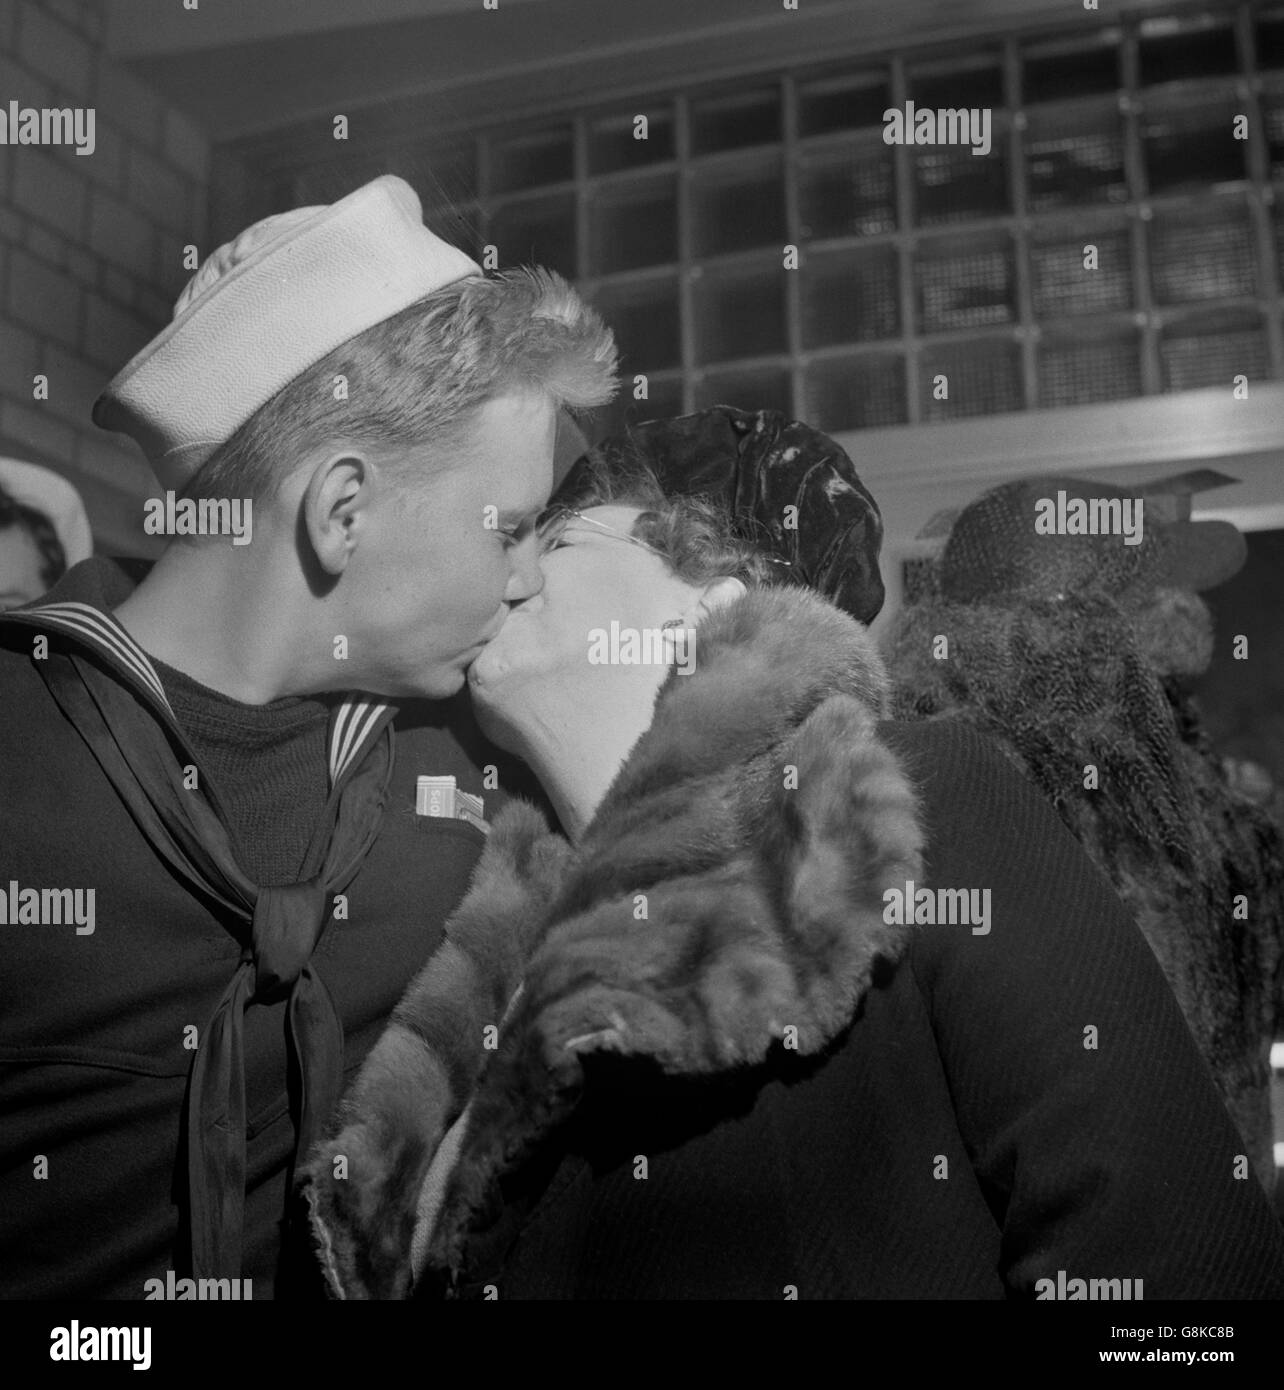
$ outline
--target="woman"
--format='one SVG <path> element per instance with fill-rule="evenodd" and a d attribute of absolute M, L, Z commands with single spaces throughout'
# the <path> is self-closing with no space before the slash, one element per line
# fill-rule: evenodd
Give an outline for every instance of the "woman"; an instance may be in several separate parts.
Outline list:
<path fill-rule="evenodd" d="M 490 736 L 534 767 L 566 833 L 554 834 L 532 807 L 512 806 L 495 823 L 471 892 L 346 1099 L 336 1136 L 312 1157 L 308 1193 L 320 1256 L 333 1291 L 344 1297 L 402 1297 L 410 1290 L 504 1297 L 1075 1297 L 1076 1279 L 1132 1280 L 1133 1297 L 1278 1296 L 1284 1292 L 1284 1240 L 1255 1182 L 1235 1177 L 1237 1137 L 1155 962 L 1118 901 L 1035 790 L 980 738 L 956 726 L 883 723 L 888 683 L 865 628 L 732 539 L 718 513 L 691 501 L 669 502 L 641 477 L 588 469 L 566 511 L 545 520 L 544 591 L 520 606 L 471 671 L 471 693 Z"/>
<path fill-rule="evenodd" d="M 1033 525 L 1040 499 L 1058 497 L 1111 504 L 1126 494 L 1108 485 L 1066 476 L 1003 483 L 970 503 L 956 519 L 941 558 L 939 585 L 903 607 L 887 638 L 888 663 L 895 682 L 894 708 L 906 718 L 959 717 L 980 726 L 1038 787 L 1121 897 L 1158 960 L 1268 1195 L 1275 1185 L 1269 1051 L 1284 1017 L 1284 837 L 1272 817 L 1235 792 L 1214 754 L 1190 683 L 1208 668 L 1215 647 L 1211 609 L 1198 595 L 1236 574 L 1247 556 L 1243 535 L 1224 521 L 1166 521 L 1155 497 L 1138 545 L 1123 545 L 1115 534 L 1040 536 Z M 939 633 L 950 634 L 951 660 L 932 656 Z"/>

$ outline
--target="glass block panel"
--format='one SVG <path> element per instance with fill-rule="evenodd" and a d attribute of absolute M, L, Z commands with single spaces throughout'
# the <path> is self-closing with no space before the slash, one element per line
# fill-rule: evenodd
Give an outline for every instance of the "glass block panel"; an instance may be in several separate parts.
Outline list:
<path fill-rule="evenodd" d="M 879 138 L 878 143 L 863 141 L 843 150 L 801 156 L 798 162 L 800 234 L 804 240 L 833 237 L 878 234 L 896 230 L 896 212 L 893 150 Z"/>
<path fill-rule="evenodd" d="M 1269 373 L 1268 347 L 1263 327 L 1257 316 L 1218 314 L 1169 326 L 1161 335 L 1160 350 L 1164 391 L 1180 391 L 1220 385 L 1230 392 L 1237 375 L 1246 375 L 1250 381 L 1265 379 Z"/>
<path fill-rule="evenodd" d="M 1191 79 L 1233 73 L 1239 69 L 1233 28 L 1229 22 L 1177 27 L 1170 21 L 1160 20 L 1153 27 L 1143 23 L 1139 45 L 1140 80 L 1144 86 L 1181 79 Z"/>
<path fill-rule="evenodd" d="M 1247 206 L 1239 200 L 1222 200 L 1179 212 L 1158 212 L 1149 227 L 1151 272 L 1155 302 L 1165 304 L 1255 296 L 1258 286 L 1254 237 Z"/>
<path fill-rule="evenodd" d="M 778 410 L 789 416 L 793 415 L 789 373 L 784 367 L 761 367 L 733 369 L 706 374 L 696 387 L 696 410 L 703 410 L 719 404 L 751 411 L 765 409 Z"/>
<path fill-rule="evenodd" d="M 1034 314 L 1040 319 L 1079 314 L 1129 310 L 1134 304 L 1130 233 L 1126 225 L 1098 226 L 1083 224 L 1077 231 L 1054 228 L 1040 232 L 1030 246 L 1031 279 Z M 1096 269 L 1085 267 L 1085 246 L 1096 246 Z"/>
<path fill-rule="evenodd" d="M 943 238 L 920 244 L 916 252 L 914 269 L 920 333 L 929 334 L 1010 322 L 1016 319 L 1014 254 L 1011 239 L 1005 233 L 976 238 Z"/>
<path fill-rule="evenodd" d="M 1276 11 L 1259 16 L 1255 28 L 1257 69 L 1261 71 L 1272 69 L 1284 69 L 1284 12 Z"/>
<path fill-rule="evenodd" d="M 991 151 L 985 155 L 974 154 L 971 145 L 914 146 L 914 164 L 917 225 L 931 225 L 1008 215 L 1011 209 L 1008 169 L 1008 138 L 1005 124 L 997 121 L 991 129 Z"/>
<path fill-rule="evenodd" d="M 1051 408 L 1137 397 L 1142 396 L 1140 335 L 1132 329 L 1106 334 L 1087 335 L 1051 332 L 1038 345 L 1038 402 L 1041 407 Z"/>
<path fill-rule="evenodd" d="M 590 173 L 597 174 L 629 169 L 674 158 L 675 153 L 673 117 L 670 109 L 642 106 L 636 110 L 604 116 L 592 121 L 588 129 L 588 160 Z M 646 116 L 646 127 L 638 125 L 637 116 Z M 647 138 L 638 138 L 638 132 L 644 129 Z"/>
<path fill-rule="evenodd" d="M 1024 145 L 1029 207 L 1035 212 L 1088 203 L 1121 203 L 1127 201 L 1123 129 L 1117 106 L 1114 101 L 1047 108 L 1030 112 Z"/>
<path fill-rule="evenodd" d="M 920 393 L 924 420 L 933 422 L 1021 410 L 1024 406 L 1020 349 L 1015 342 L 1003 339 L 984 339 L 958 343 L 941 344 L 924 351 L 920 359 Z M 945 376 L 948 399 L 934 400 L 934 380 L 939 374 Z"/>
<path fill-rule="evenodd" d="M 382 172 L 395 174 L 405 179 L 418 192 L 425 207 L 474 202 L 477 197 L 476 141 L 470 138 L 458 143 L 419 143 L 401 146 L 387 151 L 384 156 Z"/>
<path fill-rule="evenodd" d="M 738 92 L 696 99 L 690 103 L 691 143 L 692 154 L 699 155 L 777 141 L 781 138 L 780 127 L 780 90 L 775 86 L 750 92 Z"/>
<path fill-rule="evenodd" d="M 808 348 L 895 337 L 900 334 L 898 254 L 893 246 L 879 246 L 866 249 L 823 254 L 809 254 L 801 266 L 800 281 L 803 347 Z"/>
<path fill-rule="evenodd" d="M 797 88 L 798 134 L 803 137 L 837 131 L 882 126 L 883 114 L 890 104 L 890 93 L 886 76 L 880 73 L 867 73 L 800 82 Z"/>
<path fill-rule="evenodd" d="M 804 390 L 804 418 L 809 425 L 829 433 L 851 429 L 884 427 L 906 423 L 908 419 L 905 364 L 902 355 L 867 354 L 815 362 L 807 369 Z"/>
<path fill-rule="evenodd" d="M 631 181 L 614 186 L 595 185 L 590 208 L 590 273 L 594 275 L 674 262 L 678 259 L 676 175 L 668 175 L 659 180 Z"/>
<path fill-rule="evenodd" d="M 780 160 L 774 157 L 767 162 L 718 171 L 702 170 L 691 182 L 694 249 L 699 257 L 770 245 L 781 248 L 786 240 L 783 190 Z"/>
<path fill-rule="evenodd" d="M 1060 100 L 1116 91 L 1120 81 L 1118 55 L 1118 31 L 1112 31 L 1098 40 L 1073 46 L 1031 45 L 1024 54 L 1022 102 L 1027 106 L 1035 103 Z"/>
<path fill-rule="evenodd" d="M 1212 100 L 1154 103 L 1148 101 L 1142 116 L 1141 128 L 1149 188 L 1153 194 L 1184 188 L 1204 188 L 1209 184 L 1246 178 L 1245 158 L 1248 142 L 1234 139 L 1233 119 L 1242 110 L 1242 103 L 1229 96 Z"/>
<path fill-rule="evenodd" d="M 517 191 L 568 180 L 573 177 L 573 151 L 571 127 L 567 125 L 540 132 L 493 139 L 490 144 L 490 193 Z"/>
<path fill-rule="evenodd" d="M 566 194 L 532 199 L 517 200 L 503 206 L 490 218 L 489 239 L 497 246 L 499 265 L 534 264 L 549 266 L 569 278 L 576 277 L 575 234 L 575 207 L 573 195 Z"/>
<path fill-rule="evenodd" d="M 621 379 L 639 372 L 649 374 L 660 369 L 677 367 L 681 361 L 678 284 L 675 277 L 632 284 L 603 286 L 592 295 L 594 306 L 613 330 L 621 353 Z"/>
<path fill-rule="evenodd" d="M 1262 93 L 1262 106 L 1271 177 L 1276 180 L 1284 179 L 1284 89 L 1268 89 Z"/>
<path fill-rule="evenodd" d="M 706 272 L 696 281 L 694 297 L 696 353 L 700 362 L 714 362 L 784 351 L 787 345 L 784 297 L 785 273 L 777 261 L 761 270 L 726 272 Z"/>
<path fill-rule="evenodd" d="M 1284 204 L 1277 203 L 1273 219 L 1277 270 L 1277 281 L 1284 286 Z"/>
<path fill-rule="evenodd" d="M 611 436 L 624 433 L 627 429 L 651 420 L 673 418 L 683 414 L 683 385 L 680 375 L 672 375 L 662 378 L 652 377 L 648 382 L 648 400 L 633 400 L 632 385 L 622 387 L 616 398 L 593 413 L 593 428 L 585 432 L 593 445 Z"/>
<path fill-rule="evenodd" d="M 997 59 L 986 59 L 956 65 L 928 64 L 910 68 L 907 75 L 909 97 L 919 109 L 980 108 L 1001 109 L 1004 105 L 1002 74 Z"/>
<path fill-rule="evenodd" d="M 425 216 L 425 224 L 439 237 L 462 250 L 475 259 L 480 259 L 483 240 L 481 233 L 481 216 L 476 206 L 436 208 Z"/>

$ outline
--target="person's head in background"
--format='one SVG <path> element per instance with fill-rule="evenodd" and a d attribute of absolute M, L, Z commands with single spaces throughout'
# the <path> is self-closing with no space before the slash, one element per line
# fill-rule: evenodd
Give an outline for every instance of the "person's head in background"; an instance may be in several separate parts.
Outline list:
<path fill-rule="evenodd" d="M 42 510 L 19 501 L 0 484 L 0 611 L 21 606 L 34 600 L 54 585 L 66 570 L 67 564 L 63 546 L 53 522 Z"/>
<path fill-rule="evenodd" d="M 178 304 L 178 317 L 197 325 L 185 346 L 157 339 L 161 351 L 176 352 L 190 392 L 198 394 L 209 363 L 190 345 L 211 302 L 241 294 L 243 275 L 263 273 L 267 307 L 244 301 L 214 326 L 229 415 L 237 412 L 238 353 L 242 340 L 257 343 L 266 373 L 271 350 L 307 363 L 201 460 L 200 441 L 184 438 L 182 421 L 167 403 L 104 409 L 94 417 L 111 428 L 131 427 L 146 448 L 152 410 L 179 445 L 148 450 L 163 484 L 184 448 L 200 461 L 175 489 L 186 500 L 252 508 L 249 538 L 177 535 L 117 615 L 147 651 L 223 692 L 255 704 L 289 694 L 359 689 L 393 697 L 448 697 L 462 689 L 466 665 L 502 626 L 510 606 L 531 596 L 540 585 L 533 521 L 551 493 L 558 413 L 592 409 L 614 394 L 616 354 L 611 333 L 565 281 L 550 271 L 526 267 L 491 276 L 421 227 L 418 199 L 400 180 L 381 179 L 339 204 L 269 219 L 217 251 Z M 299 335 L 333 336 L 334 328 L 305 295 L 335 283 L 334 324 L 367 317 L 365 280 L 377 291 L 403 275 L 413 290 L 395 311 L 310 361 Z M 447 283 L 415 296 L 419 262 Z M 273 261 L 295 247 L 282 288 Z M 392 249 L 367 251 L 366 227 Z M 324 240 L 343 236 L 340 256 Z"/>

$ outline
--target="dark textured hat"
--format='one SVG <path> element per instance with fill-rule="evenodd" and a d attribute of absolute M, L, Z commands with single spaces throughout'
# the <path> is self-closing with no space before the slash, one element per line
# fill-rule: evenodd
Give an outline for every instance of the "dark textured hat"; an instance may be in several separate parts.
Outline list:
<path fill-rule="evenodd" d="M 1232 576 L 1243 565 L 1247 549 L 1242 535 L 1230 522 L 1185 520 L 1156 484 L 1130 490 L 1080 478 L 1048 476 L 1019 480 L 992 489 L 964 508 L 954 523 L 941 558 L 940 585 L 944 597 L 963 603 L 1011 594 L 1052 595 L 1093 591 L 1116 595 L 1126 590 L 1167 586 L 1199 590 L 1211 588 Z M 1115 503 L 1122 518 L 1124 503 L 1133 504 L 1132 517 L 1140 522 L 1137 542 L 1130 544 L 1123 535 L 1101 529 L 1093 533 L 1071 528 L 1071 515 L 1081 526 L 1095 502 L 1099 521 Z"/>
<path fill-rule="evenodd" d="M 879 612 L 885 595 L 878 562 L 883 530 L 879 509 L 843 449 L 826 435 L 775 410 L 749 411 L 719 405 L 691 415 L 642 423 L 606 440 L 591 450 L 582 463 L 624 472 L 641 460 L 657 477 L 667 495 L 701 496 L 725 507 L 732 515 L 738 532 L 773 557 L 790 562 L 780 569 L 789 582 L 807 585 L 866 624 Z M 577 464 L 563 483 L 563 492 L 576 488 Z"/>

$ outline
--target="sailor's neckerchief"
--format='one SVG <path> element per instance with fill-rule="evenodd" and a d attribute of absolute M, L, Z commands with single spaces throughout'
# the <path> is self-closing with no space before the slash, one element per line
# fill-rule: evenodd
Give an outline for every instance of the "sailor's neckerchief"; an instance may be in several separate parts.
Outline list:
<path fill-rule="evenodd" d="M 351 693 L 333 704 L 328 729 L 329 793 L 323 817 L 310 843 L 298 884 L 259 888 L 235 860 L 225 810 L 207 776 L 185 787 L 183 768 L 198 761 L 176 719 L 152 660 L 111 613 L 134 587 L 123 569 L 97 556 L 76 566 L 40 602 L 0 614 L 3 629 L 28 628 L 32 635 L 32 661 L 53 697 L 90 749 L 153 848 L 183 879 L 222 906 L 222 922 L 242 947 L 241 959 L 202 1033 L 194 1059 L 187 1111 L 192 1273 L 196 1277 L 235 1278 L 241 1274 L 246 1158 L 246 1118 L 243 1021 L 246 1006 L 288 998 L 288 1023 L 302 1081 L 295 1111 L 296 1153 L 306 1153 L 321 1133 L 338 1098 L 342 1078 L 343 1032 L 332 998 L 309 961 L 330 915 L 331 899 L 351 881 L 377 835 L 392 770 L 395 708 L 371 695 Z"/>

